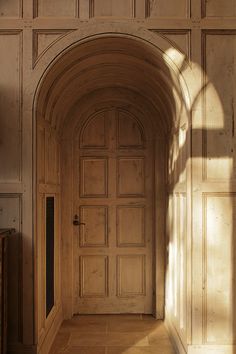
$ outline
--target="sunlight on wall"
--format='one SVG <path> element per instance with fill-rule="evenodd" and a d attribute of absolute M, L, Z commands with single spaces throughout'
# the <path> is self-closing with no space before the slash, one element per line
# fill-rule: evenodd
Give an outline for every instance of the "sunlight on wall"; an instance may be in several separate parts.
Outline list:
<path fill-rule="evenodd" d="M 167 63 L 168 59 L 171 59 L 179 69 L 182 68 L 183 65 L 185 60 L 185 55 L 179 51 L 172 47 L 170 49 L 169 47 L 163 55 L 163 58 Z"/>
<path fill-rule="evenodd" d="M 194 252 L 198 252 L 196 258 L 192 262 L 198 274 L 193 274 L 193 278 L 199 280 L 198 284 L 194 283 L 191 290 L 199 295 L 194 305 L 200 309 L 202 318 L 198 331 L 202 331 L 202 344 L 232 343 L 234 335 L 234 328 L 233 319 L 236 314 L 234 307 L 232 280 L 234 275 L 232 270 L 234 266 L 233 253 L 234 242 L 232 238 L 234 221 L 233 216 L 234 207 L 231 202 L 235 199 L 230 192 L 234 162 L 234 103 L 229 104 L 226 110 L 226 103 L 221 101 L 220 94 L 199 64 L 190 63 L 192 71 L 187 64 L 185 57 L 175 49 L 171 48 L 166 51 L 163 57 L 167 62 L 174 61 L 179 71 L 179 89 L 173 86 L 173 94 L 176 104 L 176 115 L 178 122 L 173 133 L 170 137 L 169 172 L 169 197 L 172 201 L 168 204 L 168 256 L 166 276 L 166 308 L 170 315 L 172 323 L 184 340 L 187 338 L 187 304 L 189 300 L 188 285 L 188 272 L 190 272 L 188 260 L 193 254 L 189 253 L 187 244 L 192 233 L 187 227 L 187 217 L 192 218 L 188 204 L 187 197 L 188 183 L 196 183 L 197 187 L 193 188 L 194 207 L 193 212 L 194 227 L 193 232 L 192 245 Z M 191 153 L 187 150 L 189 126 L 183 123 L 189 119 L 191 125 L 192 135 Z M 187 165 L 191 162 L 192 176 L 187 174 Z M 183 87 L 187 81 L 189 97 Z M 179 105 L 179 100 L 183 102 L 185 110 Z M 215 80 L 219 80 L 220 73 Z M 194 146 L 194 141 L 199 141 Z M 180 95 L 182 89 L 182 100 Z"/>
<path fill-rule="evenodd" d="M 224 120 L 224 112 L 220 98 L 218 93 L 214 86 L 209 80 L 210 79 L 206 78 L 205 97 L 204 96 L 205 102 L 205 109 L 207 113 L 207 120 L 204 120 L 203 124 L 203 128 L 208 129 L 217 129 L 224 128 L 225 123 Z"/>

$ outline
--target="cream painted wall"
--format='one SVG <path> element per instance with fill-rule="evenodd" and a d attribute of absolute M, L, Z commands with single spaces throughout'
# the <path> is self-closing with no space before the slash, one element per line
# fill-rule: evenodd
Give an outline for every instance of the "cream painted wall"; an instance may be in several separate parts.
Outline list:
<path fill-rule="evenodd" d="M 39 341 L 47 347 L 47 333 L 53 333 L 60 322 L 60 293 L 58 289 L 58 317 L 50 323 L 37 316 L 44 300 L 38 297 L 43 286 L 38 266 L 43 263 L 43 255 L 38 252 L 43 249 L 39 229 L 41 225 L 36 225 L 35 202 L 38 197 L 43 204 L 43 196 L 47 193 L 58 195 L 59 185 L 58 180 L 43 180 L 36 196 L 35 179 L 36 164 L 31 159 L 36 150 L 35 125 L 32 115 L 34 93 L 40 77 L 46 67 L 63 46 L 68 36 L 86 24 L 105 24 L 112 21 L 122 23 L 128 26 L 148 30 L 154 35 L 159 33 L 165 40 L 166 46 L 173 49 L 167 53 L 178 65 L 182 64 L 182 72 L 186 73 L 189 62 L 193 79 L 186 81 L 191 99 L 188 109 L 192 118 L 192 126 L 173 129 L 173 139 L 169 142 L 173 152 L 170 156 L 168 245 L 166 295 L 166 318 L 173 337 L 180 351 L 195 354 L 207 354 L 214 347 L 214 353 L 233 354 L 235 341 L 235 244 L 234 234 L 235 206 L 235 135 L 236 69 L 235 65 L 236 45 L 236 6 L 234 0 L 223 1 L 179 0 L 158 1 L 144 0 L 121 1 L 101 0 L 61 0 L 56 2 L 43 0 L 14 0 L 0 3 L 0 81 L 1 85 L 0 108 L 0 159 L 1 163 L 0 184 L 0 227 L 15 227 L 20 233 L 20 240 L 12 240 L 12 250 L 16 241 L 22 243 L 22 259 L 20 271 L 15 280 L 18 296 L 11 300 L 16 306 L 16 323 L 12 323 L 11 352 L 32 353 Z M 54 155 L 58 139 L 49 128 L 42 126 L 42 137 L 52 134 L 55 146 L 46 151 L 52 151 L 51 159 L 55 162 Z M 189 140 L 183 144 L 186 129 L 191 129 L 191 158 L 185 156 Z M 181 57 L 178 50 L 186 57 L 180 64 Z M 50 164 L 49 172 L 54 174 Z"/>

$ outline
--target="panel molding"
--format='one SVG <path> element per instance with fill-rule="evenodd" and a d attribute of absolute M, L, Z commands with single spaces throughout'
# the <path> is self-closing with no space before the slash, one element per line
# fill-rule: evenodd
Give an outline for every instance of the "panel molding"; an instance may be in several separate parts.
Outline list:
<path fill-rule="evenodd" d="M 148 18 L 166 18 L 163 16 L 156 16 L 154 17 L 151 15 L 152 11 L 152 7 L 154 2 L 155 4 L 155 0 L 145 0 L 145 17 Z M 185 0 L 186 6 L 186 11 L 184 19 L 186 18 L 190 18 L 191 2 L 191 0 Z M 175 18 L 174 16 L 173 19 Z M 178 18 L 177 16 L 176 18 Z"/>
<path fill-rule="evenodd" d="M 96 198 L 107 197 L 108 193 L 108 158 L 106 157 L 87 157 L 81 156 L 80 159 L 80 197 L 83 198 Z M 85 185 L 86 179 L 84 175 L 85 171 L 85 163 L 86 161 L 90 161 L 92 162 L 96 161 L 100 161 L 104 162 L 104 167 L 103 171 L 104 175 L 103 176 L 104 178 L 102 188 L 103 188 L 103 192 L 95 193 L 86 193 L 86 190 Z"/>
<path fill-rule="evenodd" d="M 186 60 L 188 58 L 190 61 L 191 57 L 191 33 L 190 29 L 151 29 L 151 32 L 155 33 L 159 35 L 163 38 L 170 43 L 171 47 L 173 47 L 175 48 L 186 56 L 187 55 L 187 58 L 184 59 Z M 186 45 L 187 45 L 186 49 L 186 53 L 184 52 L 182 48 L 179 47 L 177 43 L 167 37 L 169 35 L 177 35 L 175 36 L 181 35 L 185 35 L 186 37 Z"/>
<path fill-rule="evenodd" d="M 18 100 L 19 102 L 17 110 L 17 120 L 19 127 L 17 130 L 19 142 L 17 163 L 18 164 L 17 168 L 18 172 L 17 170 L 18 177 L 11 180 L 11 179 L 4 180 L 4 179 L 0 180 L 0 183 L 21 183 L 22 181 L 22 173 L 23 175 L 22 168 L 23 164 L 22 145 L 23 122 L 23 110 L 22 112 L 23 106 L 23 34 L 22 30 L 0 30 L 0 35 L 4 35 L 2 36 L 9 35 L 18 36 L 18 42 L 19 56 L 17 64 L 18 80 L 19 87 L 18 88 Z"/>
<path fill-rule="evenodd" d="M 40 0 L 33 0 L 33 18 L 42 18 L 46 17 L 51 19 L 56 18 L 61 18 L 61 16 L 60 15 L 50 16 L 39 16 L 39 6 Z M 74 0 L 74 12 L 72 16 L 69 16 L 70 20 L 74 20 L 73 19 L 78 17 L 79 15 L 79 1 L 82 1 L 80 0 Z M 66 19 L 66 16 L 65 17 Z"/>
<path fill-rule="evenodd" d="M 89 18 L 93 18 L 94 16 L 95 5 L 94 0 L 89 0 Z"/>
<path fill-rule="evenodd" d="M 80 149 L 86 149 L 90 150 L 90 149 L 94 150 L 101 149 L 108 149 L 107 132 L 107 120 L 105 115 L 106 115 L 107 110 L 103 110 L 96 113 L 89 117 L 89 119 L 84 123 L 80 133 L 79 140 L 79 145 Z M 88 129 L 90 125 L 95 119 L 104 119 L 103 125 L 104 135 L 104 139 L 103 144 L 99 145 L 92 145 L 86 144 L 82 141 L 84 141 L 84 135 L 86 131 L 86 129 Z M 98 116 L 102 114 L 104 114 L 104 116 L 102 118 Z"/>
<path fill-rule="evenodd" d="M 203 125 L 202 134 L 202 154 L 203 158 L 202 165 L 202 181 L 210 183 L 217 183 L 221 182 L 228 183 L 229 179 L 232 182 L 236 180 L 236 177 L 230 178 L 232 179 L 226 178 L 212 178 L 208 177 L 208 166 L 207 166 L 209 158 L 207 152 L 208 143 L 207 132 L 207 110 L 206 112 L 207 103 L 206 92 L 209 81 L 207 74 L 207 55 L 206 48 L 207 36 L 222 35 L 236 35 L 236 30 L 222 29 L 224 30 L 218 29 L 203 29 L 201 37 L 201 46 L 202 50 L 201 53 L 202 71 L 201 69 L 203 86 L 202 91 L 203 96 L 202 127 Z M 225 130 L 225 127 L 221 128 Z"/>
<path fill-rule="evenodd" d="M 9 16 L 10 15 L 5 16 L 2 12 L 1 15 L 1 20 L 2 18 L 7 19 L 9 19 L 7 18 L 12 19 L 12 18 L 21 19 L 23 16 L 23 0 L 18 0 L 17 3 L 18 1 L 17 11 L 18 15 L 14 16 L 13 14 L 13 16 L 11 15 Z"/>
<path fill-rule="evenodd" d="M 81 222 L 85 222 L 85 226 L 81 225 L 79 230 L 80 238 L 79 242 L 81 248 L 98 247 L 108 247 L 108 231 L 109 227 L 108 212 L 108 208 L 107 206 L 99 205 L 94 206 L 86 205 L 81 205 L 80 208 L 80 220 Z M 85 232 L 86 224 L 86 218 L 85 218 L 83 213 L 85 209 L 103 209 L 104 211 L 104 242 L 102 243 L 92 243 L 86 242 Z"/>
<path fill-rule="evenodd" d="M 120 156 L 118 157 L 117 158 L 117 196 L 120 197 L 131 197 L 135 198 L 144 197 L 145 195 L 145 158 L 144 156 L 138 157 L 140 156 L 128 156 L 130 157 L 124 156 Z M 121 168 L 120 163 L 122 160 L 125 161 L 142 161 L 142 176 L 141 174 L 142 180 L 139 187 L 141 187 L 141 188 L 140 192 L 128 192 L 126 193 L 121 191 L 121 171 L 120 173 Z"/>
<path fill-rule="evenodd" d="M 83 298 L 104 298 L 108 296 L 109 289 L 108 280 L 109 282 L 108 275 L 108 271 L 109 261 L 108 256 L 98 255 L 84 255 L 79 257 L 80 265 L 80 297 Z M 99 258 L 101 261 L 103 258 L 104 264 L 103 263 L 104 269 L 103 268 L 104 273 L 104 285 L 103 283 L 104 289 L 103 287 L 104 292 L 103 293 L 99 292 L 89 292 L 91 291 L 86 292 L 85 279 L 86 279 L 85 270 L 85 262 L 86 258 L 91 260 L 96 258 Z M 96 273 L 94 276 L 96 277 Z"/>
<path fill-rule="evenodd" d="M 118 247 L 145 247 L 146 245 L 145 238 L 146 220 L 146 213 L 145 206 L 143 205 L 134 206 L 132 205 L 118 205 L 116 211 L 116 215 L 117 221 L 116 226 L 117 246 Z M 142 226 L 142 235 L 141 242 L 137 243 L 123 242 L 121 242 L 120 237 L 120 222 L 119 211 L 122 209 L 142 209 L 142 216 L 141 220 Z"/>
<path fill-rule="evenodd" d="M 117 296 L 123 298 L 127 298 L 137 296 L 145 296 L 146 294 L 146 256 L 141 254 L 142 255 L 135 255 L 131 254 L 129 255 L 117 255 L 117 276 L 116 274 L 117 280 Z M 141 291 L 139 292 L 125 292 L 122 288 L 122 273 L 121 275 L 122 260 L 133 259 L 138 259 L 138 257 L 141 261 Z"/>
<path fill-rule="evenodd" d="M 208 239 L 207 228 L 208 224 L 207 213 L 208 202 L 210 198 L 228 198 L 229 201 L 236 197 L 236 192 L 203 192 L 202 195 L 202 211 L 203 233 L 203 248 L 202 265 L 203 269 L 202 286 L 202 295 L 203 293 L 202 300 L 203 322 L 202 320 L 203 329 L 202 327 L 203 335 L 204 347 L 207 347 L 207 345 L 212 345 L 210 346 L 221 344 L 222 340 L 218 343 L 217 341 L 211 342 L 213 341 L 208 341 L 208 297 L 207 299 L 208 293 L 208 271 L 207 267 L 208 261 L 207 253 L 208 247 Z M 232 206 L 231 214 L 233 219 L 233 210 L 234 212 L 233 205 Z M 226 343 L 224 344 L 236 344 L 234 343 Z"/>
<path fill-rule="evenodd" d="M 209 15 L 208 17 L 207 12 L 207 0 L 201 0 L 201 16 L 202 18 L 211 19 L 215 19 L 215 18 L 217 19 L 222 16 L 222 20 L 224 18 L 228 18 L 236 20 L 236 16 L 232 16 L 231 14 L 227 15 L 223 15 L 220 13 L 213 15 Z"/>
<path fill-rule="evenodd" d="M 95 1 L 97 0 L 89 0 L 89 18 L 99 18 L 103 16 L 95 16 Z M 129 0 L 130 2 L 131 7 L 130 16 L 125 16 L 125 18 L 135 18 L 136 16 L 136 1 L 138 0 Z M 108 17 L 110 17 L 110 18 L 114 17 L 118 17 L 113 15 Z M 122 17 L 123 19 L 123 16 Z"/>
<path fill-rule="evenodd" d="M 35 29 L 33 30 L 33 34 L 32 41 L 33 39 L 32 52 L 32 63 L 33 69 L 37 64 L 38 62 L 41 58 L 47 51 L 49 49 L 56 43 L 65 36 L 74 31 L 71 29 Z M 41 35 L 49 36 L 53 36 L 54 38 L 51 42 L 50 44 L 46 45 L 44 49 L 40 51 L 39 48 L 39 39 Z M 58 36 L 57 37 L 57 38 L 54 37 Z"/>
<path fill-rule="evenodd" d="M 145 149 L 145 136 L 144 129 L 142 126 L 140 121 L 138 121 L 136 117 L 129 112 L 124 110 L 119 109 L 117 113 L 117 149 L 141 149 Z M 142 143 L 137 145 L 135 144 L 128 145 L 126 144 L 122 144 L 121 141 L 122 132 L 121 131 L 121 119 L 122 119 L 119 114 L 120 113 L 122 113 L 127 115 L 130 120 L 134 121 L 139 131 L 141 140 Z"/>

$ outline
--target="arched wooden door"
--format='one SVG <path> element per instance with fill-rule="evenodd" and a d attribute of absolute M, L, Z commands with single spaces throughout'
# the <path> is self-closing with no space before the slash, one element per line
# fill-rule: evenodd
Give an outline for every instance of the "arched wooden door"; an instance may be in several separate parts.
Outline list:
<path fill-rule="evenodd" d="M 80 224 L 74 226 L 74 313 L 152 313 L 153 278 L 152 274 L 153 210 L 154 182 L 153 153 L 149 133 L 145 130 L 140 118 L 127 110 L 115 107 L 98 111 L 87 118 L 74 142 L 74 204 L 75 224 Z"/>

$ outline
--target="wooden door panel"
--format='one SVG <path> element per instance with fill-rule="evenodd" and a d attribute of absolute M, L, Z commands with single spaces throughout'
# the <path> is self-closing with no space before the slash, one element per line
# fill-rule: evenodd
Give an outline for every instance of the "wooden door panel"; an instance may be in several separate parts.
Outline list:
<path fill-rule="evenodd" d="M 146 273 L 145 266 L 146 261 L 145 259 L 145 255 L 137 255 L 131 254 L 129 255 L 123 255 L 117 257 L 117 280 L 118 296 L 123 297 L 128 297 L 145 296 L 146 289 L 146 285 L 145 274 Z"/>
<path fill-rule="evenodd" d="M 130 197 L 128 196 L 137 197 L 143 197 L 145 193 L 145 178 L 144 165 L 145 165 L 143 157 L 120 157 L 118 160 L 118 196 L 123 197 Z"/>
<path fill-rule="evenodd" d="M 80 256 L 80 297 L 90 297 L 94 298 L 101 297 L 106 297 L 108 294 L 108 256 L 92 255 L 88 255 L 84 256 Z"/>
<path fill-rule="evenodd" d="M 117 206 L 117 247 L 145 247 L 145 207 L 142 205 L 136 206 L 132 206 Z"/>
<path fill-rule="evenodd" d="M 105 206 L 80 206 L 80 221 L 86 224 L 85 225 L 81 225 L 80 230 L 80 247 L 108 247 L 108 208 Z"/>
<path fill-rule="evenodd" d="M 107 125 L 106 112 L 100 112 L 87 122 L 83 128 L 81 133 L 80 146 L 82 148 L 88 148 L 92 149 L 103 148 L 107 148 L 108 146 L 107 135 Z"/>
<path fill-rule="evenodd" d="M 81 166 L 80 197 L 103 197 L 107 196 L 107 168 L 108 164 L 106 158 L 96 158 L 82 157 L 80 165 Z"/>
<path fill-rule="evenodd" d="M 135 118 L 131 116 L 124 112 L 119 112 L 118 117 L 118 148 L 121 149 L 133 148 L 140 149 L 144 148 L 144 135 L 142 129 L 140 125 Z"/>
<path fill-rule="evenodd" d="M 86 224 L 75 227 L 74 232 L 74 287 L 75 291 L 74 304 L 74 313 L 152 313 L 152 198 L 153 172 L 152 151 L 146 133 L 136 117 L 123 109 L 113 108 L 106 111 L 97 112 L 87 119 L 74 143 L 75 148 L 74 185 L 74 214 L 79 214 L 80 221 Z"/>

